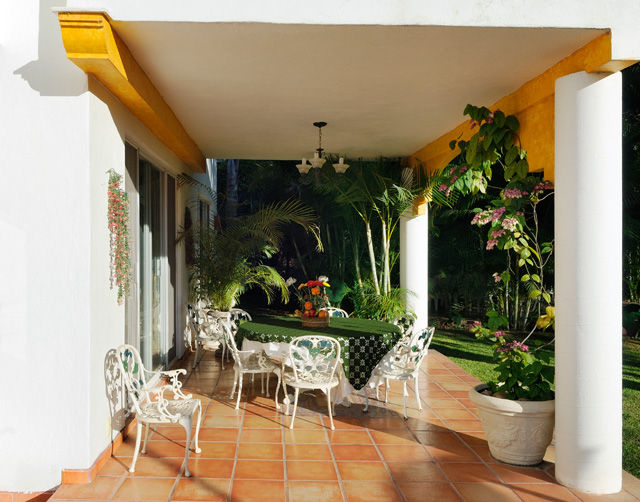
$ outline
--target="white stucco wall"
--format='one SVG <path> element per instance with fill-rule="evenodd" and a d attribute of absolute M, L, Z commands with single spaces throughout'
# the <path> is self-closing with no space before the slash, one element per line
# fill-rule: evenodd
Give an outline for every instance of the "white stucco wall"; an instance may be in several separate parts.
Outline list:
<path fill-rule="evenodd" d="M 109 281 L 110 269 L 107 206 L 108 170 L 112 169 L 123 176 L 121 186 L 124 188 L 124 143 L 115 127 L 107 106 L 93 94 L 89 94 L 89 193 L 91 241 L 90 246 L 90 326 L 89 377 L 90 381 L 89 408 L 89 458 L 91 462 L 102 452 L 111 439 L 111 426 L 109 405 L 105 390 L 104 363 L 106 352 L 124 342 L 125 305 L 117 305 L 117 289 L 111 290 Z M 87 468 L 87 464 L 75 466 L 77 468 Z"/>
<path fill-rule="evenodd" d="M 124 306 L 117 305 L 116 291 L 109 288 L 109 246 L 107 226 L 107 170 L 111 168 L 124 174 L 124 139 L 135 145 L 146 158 L 174 176 L 186 170 L 180 161 L 116 99 L 66 58 L 51 0 L 12 4 L 11 16 L 0 16 L 0 109 L 5 119 L 0 120 L 0 164 L 3 177 L 0 187 L 0 264 L 0 363 L 7 381 L 0 398 L 0 491 L 37 491 L 51 489 L 60 483 L 62 469 L 88 469 L 111 440 L 109 405 L 105 394 L 104 361 L 106 352 L 124 341 Z M 178 224 L 183 210 L 178 206 Z"/>
<path fill-rule="evenodd" d="M 59 483 L 61 468 L 89 464 L 89 394 L 90 270 L 91 215 L 89 209 L 89 99 L 86 76 L 65 58 L 55 16 L 50 11 L 40 12 L 37 1 L 12 4 L 11 16 L 1 16 L 0 77 L 0 172 L 0 233 L 3 244 L 0 249 L 0 362 L 5 380 L 0 399 L 0 490 L 26 491 L 48 489 Z"/>
<path fill-rule="evenodd" d="M 394 0 L 373 2 L 369 0 L 326 0 L 322 3 L 293 0 L 240 0 L 232 2 L 224 0 L 193 0 L 185 3 L 167 0 L 69 0 L 67 8 L 107 11 L 115 20 L 128 21 L 246 22 L 299 24 L 372 25 L 422 25 L 445 26 L 605 28 L 611 28 L 613 59 L 640 59 L 640 39 L 637 35 L 637 21 L 640 17 L 640 3 L 636 0 L 527 0 L 515 2 L 511 0 L 459 0 L 448 2 L 437 0 Z"/>

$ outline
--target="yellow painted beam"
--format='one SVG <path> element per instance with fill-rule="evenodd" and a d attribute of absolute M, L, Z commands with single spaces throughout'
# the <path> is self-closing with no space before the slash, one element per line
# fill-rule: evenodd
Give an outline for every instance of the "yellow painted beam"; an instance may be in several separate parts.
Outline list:
<path fill-rule="evenodd" d="M 100 13 L 72 13 L 60 12 L 58 16 L 64 45 L 68 58 L 88 74 L 92 75 L 108 89 L 172 151 L 194 172 L 204 172 L 206 167 L 205 158 L 196 144 L 188 134 L 169 106 L 164 100 L 144 71 L 138 64 L 125 44 L 112 27 L 108 15 Z"/>
<path fill-rule="evenodd" d="M 636 62 L 611 60 L 611 33 L 604 33 L 522 86 L 514 92 L 504 97 L 488 108 L 493 110 L 500 109 L 506 114 L 514 114 L 518 117 L 521 127 L 519 134 L 522 145 L 527 151 L 530 171 L 543 171 L 546 179 L 553 181 L 554 177 L 554 96 L 556 79 L 569 74 L 582 71 L 593 72 L 616 72 Z M 465 122 L 427 145 L 408 158 L 411 166 L 418 161 L 430 172 L 436 172 L 444 168 L 458 154 L 458 149 L 453 151 L 449 149 L 449 141 L 461 139 L 467 140 L 475 133 L 470 128 L 469 123 Z"/>

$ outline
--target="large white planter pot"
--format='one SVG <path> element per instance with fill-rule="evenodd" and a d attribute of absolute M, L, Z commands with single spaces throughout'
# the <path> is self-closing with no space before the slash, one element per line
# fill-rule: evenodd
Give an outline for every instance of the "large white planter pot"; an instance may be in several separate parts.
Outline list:
<path fill-rule="evenodd" d="M 521 401 L 498 398 L 480 393 L 488 387 L 484 383 L 469 390 L 469 397 L 476 406 L 486 435 L 489 448 L 493 457 L 503 462 L 515 465 L 534 465 L 541 462 L 552 439 L 555 413 L 555 400 L 541 401 Z"/>

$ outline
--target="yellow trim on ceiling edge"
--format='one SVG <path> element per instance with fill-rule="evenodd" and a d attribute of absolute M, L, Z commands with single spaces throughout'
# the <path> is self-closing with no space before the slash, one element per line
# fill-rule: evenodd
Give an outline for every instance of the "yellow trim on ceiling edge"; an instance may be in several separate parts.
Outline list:
<path fill-rule="evenodd" d="M 63 42 L 68 58 L 86 73 L 92 75 L 108 89 L 152 132 L 194 172 L 206 172 L 206 160 L 199 148 L 186 131 L 172 110 L 160 94 L 111 25 L 109 17 L 102 13 L 59 12 L 58 16 Z"/>
<path fill-rule="evenodd" d="M 506 114 L 515 114 L 518 118 L 521 126 L 519 134 L 521 142 L 527 153 L 531 172 L 544 172 L 544 178 L 553 181 L 554 177 L 554 105 L 555 83 L 556 79 L 569 74 L 582 71 L 593 72 L 617 72 L 637 62 L 611 60 L 611 33 L 604 33 L 525 84 L 511 94 L 504 97 L 488 108 L 493 110 L 500 109 Z M 457 156 L 457 149 L 453 151 L 449 148 L 449 141 L 461 139 L 468 140 L 473 133 L 468 122 L 465 122 L 417 151 L 407 159 L 409 165 L 421 164 L 431 173 L 441 170 Z M 483 103 L 472 103 L 479 106 Z"/>

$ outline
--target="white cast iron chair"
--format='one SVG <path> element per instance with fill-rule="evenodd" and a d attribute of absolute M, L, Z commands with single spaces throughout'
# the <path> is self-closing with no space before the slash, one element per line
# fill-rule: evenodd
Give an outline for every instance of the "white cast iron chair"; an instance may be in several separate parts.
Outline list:
<path fill-rule="evenodd" d="M 186 369 L 181 369 L 166 371 L 149 371 L 144 368 L 139 354 L 135 347 L 124 344 L 119 346 L 116 350 L 119 365 L 123 375 L 124 382 L 136 413 L 137 422 L 137 432 L 135 450 L 129 472 L 134 472 L 139 453 L 142 433 L 142 425 L 145 424 L 145 438 L 141 453 L 146 453 L 146 448 L 150 424 L 158 424 L 179 423 L 186 431 L 185 456 L 185 476 L 190 477 L 188 462 L 191 443 L 192 420 L 194 412 L 198 411 L 196 426 L 194 452 L 201 453 L 198 443 L 202 407 L 200 399 L 193 399 L 191 394 L 184 395 L 182 391 L 182 383 L 178 380 L 178 376 L 186 373 Z M 173 395 L 169 398 L 164 396 L 166 391 Z"/>
<path fill-rule="evenodd" d="M 336 429 L 333 422 L 331 398 L 330 392 L 332 388 L 337 386 L 339 381 L 335 371 L 340 360 L 340 345 L 334 338 L 317 335 L 300 336 L 293 339 L 290 346 L 290 361 L 293 368 L 283 374 L 283 387 L 287 396 L 287 385 L 294 387 L 295 391 L 293 414 L 291 418 L 290 429 L 293 429 L 300 389 L 307 390 L 320 389 L 326 394 L 328 411 L 332 430 Z"/>
<path fill-rule="evenodd" d="M 189 313 L 188 317 L 190 324 L 196 351 L 192 367 L 195 368 L 202 358 L 202 351 L 216 351 L 222 347 L 222 353 L 221 366 L 224 371 L 224 358 L 227 348 L 219 319 L 210 314 L 208 310 L 204 308 L 194 308 L 190 305 L 186 305 Z"/>
<path fill-rule="evenodd" d="M 369 400 L 367 388 L 375 386 L 376 390 L 376 398 L 379 399 L 379 387 L 383 382 L 385 386 L 385 404 L 388 400 L 389 379 L 395 379 L 403 382 L 403 404 L 404 418 L 407 419 L 407 408 L 406 401 L 408 396 L 406 385 L 407 380 L 413 379 L 418 410 L 422 410 L 419 392 L 419 368 L 427 352 L 434 334 L 435 328 L 429 327 L 414 333 L 408 343 L 403 338 L 387 353 L 374 369 L 368 384 L 364 389 L 366 401 L 364 412 L 368 411 Z"/>
<path fill-rule="evenodd" d="M 344 310 L 339 308 L 333 307 L 324 307 L 319 310 L 328 312 L 329 317 L 339 317 L 348 318 L 349 314 Z"/>
<path fill-rule="evenodd" d="M 282 379 L 282 375 L 281 366 L 270 360 L 263 351 L 251 350 L 240 351 L 237 347 L 234 335 L 229 325 L 229 321 L 223 321 L 222 327 L 228 349 L 231 353 L 235 363 L 234 368 L 235 378 L 230 397 L 232 399 L 237 385 L 238 387 L 238 394 L 235 409 L 239 409 L 239 404 L 241 396 L 243 383 L 243 378 L 244 374 L 251 374 L 252 378 L 256 374 L 267 374 L 267 389 L 266 396 L 269 397 L 269 377 L 272 372 L 278 377 L 278 382 L 275 394 L 275 399 L 276 409 L 281 409 L 278 400 L 278 395 Z M 264 394 L 264 382 L 262 379 L 262 391 Z"/>

